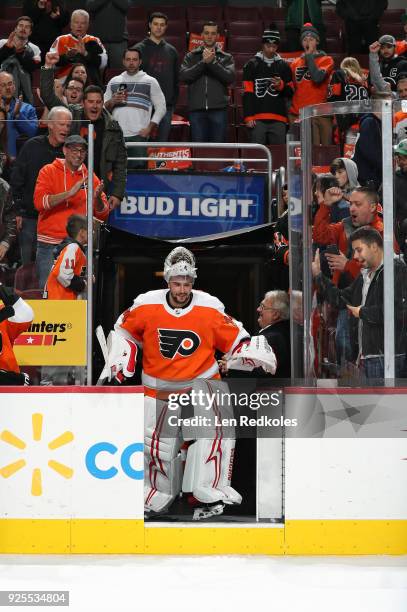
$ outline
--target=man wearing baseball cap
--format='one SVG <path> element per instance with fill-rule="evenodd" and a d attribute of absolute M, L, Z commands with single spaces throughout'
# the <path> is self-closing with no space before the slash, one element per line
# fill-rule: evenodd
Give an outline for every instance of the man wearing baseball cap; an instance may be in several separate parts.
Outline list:
<path fill-rule="evenodd" d="M 291 66 L 294 90 L 294 94 L 289 112 L 289 118 L 292 123 L 298 119 L 301 108 L 311 105 L 319 104 L 327 101 L 329 79 L 334 67 L 333 58 L 317 48 L 319 41 L 319 34 L 316 28 L 310 23 L 306 23 L 302 28 L 300 38 L 305 53 L 293 61 Z M 325 116 L 312 118 L 312 137 L 314 145 L 328 145 L 332 143 L 332 117 Z"/>
<path fill-rule="evenodd" d="M 36 262 L 40 288 L 44 287 L 54 260 L 54 250 L 67 236 L 66 227 L 68 218 L 73 214 L 86 215 L 87 209 L 87 198 L 88 172 L 84 162 L 87 152 L 87 143 L 81 136 L 76 134 L 66 138 L 63 148 L 65 159 L 58 158 L 50 164 L 44 166 L 39 173 L 34 194 L 34 204 L 39 213 L 37 229 L 37 253 Z M 95 174 L 93 174 L 93 213 L 95 217 L 103 221 L 107 219 L 109 212 L 109 208 L 106 196 L 103 190 L 103 184 Z"/>
<path fill-rule="evenodd" d="M 292 79 L 290 67 L 280 56 L 277 51 L 280 40 L 280 34 L 274 25 L 264 31 L 262 37 L 262 49 L 250 60 L 246 63 L 243 69 L 243 107 L 244 121 L 249 131 L 251 142 L 262 144 L 285 144 L 288 123 L 287 102 L 292 97 Z"/>
<path fill-rule="evenodd" d="M 396 93 L 397 87 L 397 81 L 400 74 L 407 72 L 407 58 L 396 55 L 396 41 L 393 35 L 385 34 L 369 46 L 369 78 L 376 91 L 381 91 L 390 90 Z"/>

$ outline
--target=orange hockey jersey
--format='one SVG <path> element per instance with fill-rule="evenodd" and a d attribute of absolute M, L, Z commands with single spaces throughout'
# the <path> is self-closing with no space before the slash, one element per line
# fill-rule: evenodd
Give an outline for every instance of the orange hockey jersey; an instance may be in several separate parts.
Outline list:
<path fill-rule="evenodd" d="M 79 41 L 79 39 L 71 33 L 57 37 L 55 41 L 54 41 L 50 50 L 51 51 L 57 52 L 60 57 L 66 55 L 68 51 L 75 48 Z M 87 34 L 82 37 L 82 41 L 85 45 L 90 42 L 97 43 L 103 51 L 100 56 L 101 62 L 98 69 L 103 72 L 107 65 L 107 53 L 101 41 L 98 37 Z M 59 67 L 56 75 L 58 79 L 65 80 L 73 65 L 70 63 L 66 65 Z"/>
<path fill-rule="evenodd" d="M 313 81 L 308 67 L 304 55 L 294 60 L 291 65 L 292 74 L 293 78 L 294 94 L 291 107 L 289 111 L 290 114 L 298 115 L 301 108 L 311 105 L 319 104 L 327 101 L 329 79 L 334 67 L 334 60 L 323 52 L 319 52 L 313 56 L 315 64 L 318 71 L 322 71 L 325 75 L 321 73 L 322 79 L 320 82 Z"/>
<path fill-rule="evenodd" d="M 82 249 L 78 243 L 71 242 L 63 248 L 55 262 L 47 280 L 44 292 L 44 297 L 53 300 L 77 300 L 78 294 L 84 289 L 85 285 L 84 279 L 79 279 L 83 270 L 86 265 L 86 257 Z"/>
<path fill-rule="evenodd" d="M 115 325 L 115 330 L 143 345 L 143 384 L 147 387 L 153 389 L 168 387 L 169 383 L 177 383 L 181 386 L 195 378 L 210 378 L 219 377 L 218 365 L 214 355 L 216 350 L 226 354 L 231 353 L 243 339 L 250 337 L 241 324 L 224 313 L 224 305 L 216 298 L 207 293 L 195 290 L 192 291 L 192 301 L 188 307 L 175 309 L 170 307 L 166 300 L 167 288 L 139 295 L 135 300 L 132 307 L 121 315 Z"/>
<path fill-rule="evenodd" d="M 33 312 L 30 306 L 21 298 L 13 306 L 15 313 L 13 317 L 0 322 L 0 369 L 19 373 L 20 369 L 13 351 L 13 344 L 17 337 L 23 332 L 27 331 L 33 319 Z M 3 306 L 0 306 L 0 311 L 2 310 Z"/>

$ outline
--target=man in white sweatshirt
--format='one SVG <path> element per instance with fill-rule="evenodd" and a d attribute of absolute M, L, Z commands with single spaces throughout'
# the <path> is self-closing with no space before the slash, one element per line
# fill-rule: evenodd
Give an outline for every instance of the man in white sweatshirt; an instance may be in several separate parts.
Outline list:
<path fill-rule="evenodd" d="M 112 78 L 107 85 L 104 99 L 106 108 L 120 124 L 126 142 L 136 142 L 147 141 L 159 124 L 166 111 L 166 105 L 165 98 L 157 80 L 140 69 L 142 59 L 140 49 L 132 48 L 126 50 L 123 56 L 124 73 Z M 144 147 L 128 147 L 128 157 L 146 157 L 147 151 Z M 146 166 L 145 162 L 139 162 L 135 160 L 128 160 L 128 169 L 140 169 Z"/>

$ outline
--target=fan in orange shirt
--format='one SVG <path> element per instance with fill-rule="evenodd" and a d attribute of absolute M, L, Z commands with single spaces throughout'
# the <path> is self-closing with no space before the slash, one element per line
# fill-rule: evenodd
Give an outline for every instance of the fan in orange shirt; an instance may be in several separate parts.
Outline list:
<path fill-rule="evenodd" d="M 68 219 L 66 227 L 67 237 L 55 250 L 56 258 L 44 289 L 44 298 L 55 300 L 77 300 L 79 294 L 83 293 L 86 287 L 86 280 L 82 277 L 82 273 L 86 265 L 86 257 L 84 249 L 87 243 L 87 218 L 83 215 L 71 215 Z"/>

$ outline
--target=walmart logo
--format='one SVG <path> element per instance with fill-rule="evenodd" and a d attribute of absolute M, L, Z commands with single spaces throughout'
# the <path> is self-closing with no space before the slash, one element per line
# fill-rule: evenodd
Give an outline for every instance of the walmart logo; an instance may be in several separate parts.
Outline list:
<path fill-rule="evenodd" d="M 27 446 L 26 442 L 21 439 L 11 432 L 7 430 L 3 430 L 0 435 L 0 440 L 22 451 L 26 450 Z M 21 459 L 0 468 L 0 475 L 4 478 L 9 478 L 27 465 L 25 459 Z M 31 494 L 34 496 L 41 496 L 43 491 L 42 486 L 42 473 L 40 468 L 35 468 L 32 470 L 31 487 Z M 42 438 L 43 415 L 39 413 L 32 414 L 32 436 L 34 442 L 41 442 Z M 66 431 L 48 443 L 48 450 L 53 451 L 71 442 L 74 437 L 71 431 Z M 66 479 L 70 479 L 73 474 L 73 469 L 51 458 L 48 462 L 48 467 Z"/>

